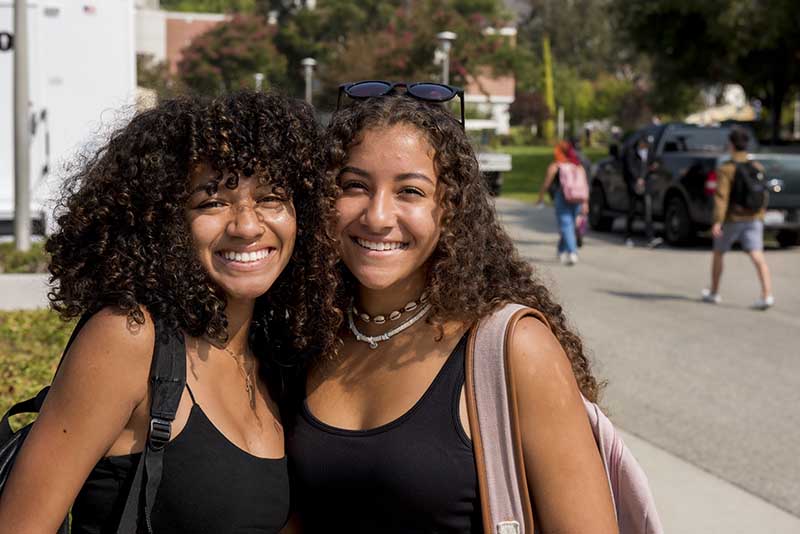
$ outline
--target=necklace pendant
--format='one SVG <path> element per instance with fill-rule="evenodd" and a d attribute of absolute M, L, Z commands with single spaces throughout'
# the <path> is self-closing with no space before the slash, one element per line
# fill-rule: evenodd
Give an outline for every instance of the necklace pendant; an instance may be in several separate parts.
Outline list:
<path fill-rule="evenodd" d="M 369 347 L 374 350 L 378 348 L 378 345 L 376 341 L 370 340 L 369 343 Z"/>

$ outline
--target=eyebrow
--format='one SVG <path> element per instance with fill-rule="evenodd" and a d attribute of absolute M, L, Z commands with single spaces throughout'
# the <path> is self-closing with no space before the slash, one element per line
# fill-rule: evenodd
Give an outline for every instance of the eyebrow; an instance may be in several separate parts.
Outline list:
<path fill-rule="evenodd" d="M 395 181 L 400 181 L 414 179 L 421 179 L 426 181 L 435 186 L 435 184 L 432 179 L 425 174 L 414 172 L 407 173 L 403 173 L 399 174 L 394 177 Z M 367 178 L 371 178 L 372 176 L 368 171 L 352 166 L 344 166 L 339 173 L 340 176 L 346 172 L 348 172 Z"/>

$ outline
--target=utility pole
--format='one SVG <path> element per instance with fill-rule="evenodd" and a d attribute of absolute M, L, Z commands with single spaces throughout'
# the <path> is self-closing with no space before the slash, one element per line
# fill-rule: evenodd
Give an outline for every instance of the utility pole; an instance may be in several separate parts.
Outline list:
<path fill-rule="evenodd" d="M 300 62 L 304 69 L 305 83 L 305 100 L 310 106 L 312 103 L 313 75 L 314 67 L 318 64 L 313 58 L 307 57 Z"/>
<path fill-rule="evenodd" d="M 440 44 L 442 67 L 442 72 L 441 76 L 443 84 L 448 85 L 450 76 L 450 53 L 453 41 L 457 38 L 457 34 L 451 31 L 444 31 L 438 33 L 436 37 Z"/>
<path fill-rule="evenodd" d="M 27 26 L 27 0 L 15 0 L 14 25 L 14 145 L 15 190 L 14 201 L 14 230 L 16 249 L 20 251 L 29 251 L 31 244 L 30 183 L 30 127 L 29 104 L 28 53 Z"/>
<path fill-rule="evenodd" d="M 548 111 L 549 116 L 544 122 L 544 136 L 547 142 L 552 142 L 555 132 L 553 117 L 556 111 L 555 106 L 555 101 L 553 83 L 552 64 L 552 60 L 549 35 L 544 34 L 542 45 L 543 55 L 545 104 Z"/>

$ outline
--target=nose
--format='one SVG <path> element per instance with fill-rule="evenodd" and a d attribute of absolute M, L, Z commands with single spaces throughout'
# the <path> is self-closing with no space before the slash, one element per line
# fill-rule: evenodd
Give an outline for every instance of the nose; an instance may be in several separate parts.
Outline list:
<path fill-rule="evenodd" d="M 227 228 L 229 235 L 245 239 L 254 239 L 260 237 L 264 231 L 264 225 L 254 207 L 248 204 L 234 206 L 234 211 Z"/>
<path fill-rule="evenodd" d="M 387 191 L 378 191 L 370 197 L 369 202 L 362 214 L 362 223 L 372 232 L 379 233 L 384 230 L 393 226 L 395 218 L 393 198 L 391 193 Z"/>

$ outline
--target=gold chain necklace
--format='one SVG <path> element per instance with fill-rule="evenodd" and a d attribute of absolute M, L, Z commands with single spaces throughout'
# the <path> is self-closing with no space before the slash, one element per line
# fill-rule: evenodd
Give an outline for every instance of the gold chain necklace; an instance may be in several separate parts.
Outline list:
<path fill-rule="evenodd" d="M 223 345 L 222 349 L 232 357 L 236 362 L 239 370 L 245 380 L 245 386 L 251 409 L 255 409 L 255 389 L 252 377 L 252 372 L 245 369 L 244 365 L 244 361 L 247 357 L 248 351 L 246 350 L 240 357 L 227 347 Z"/>

